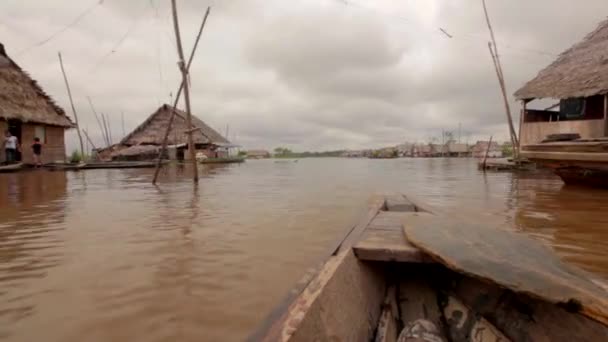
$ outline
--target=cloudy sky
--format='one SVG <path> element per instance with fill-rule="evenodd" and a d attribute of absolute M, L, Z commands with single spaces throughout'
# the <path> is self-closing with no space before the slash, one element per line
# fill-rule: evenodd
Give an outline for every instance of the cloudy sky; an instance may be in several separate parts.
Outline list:
<path fill-rule="evenodd" d="M 410 141 L 429 141 L 432 137 L 440 138 L 442 129 L 456 131 L 461 125 L 462 141 L 472 141 L 492 135 L 502 140 L 508 139 L 504 110 L 487 45 L 488 33 L 480 0 L 178 0 L 184 49 L 188 55 L 207 5 L 213 7 L 191 70 L 193 112 L 223 134 L 229 123 L 229 137 L 246 148 L 269 148 L 287 146 L 296 150 L 376 147 Z M 180 81 L 169 0 L 0 0 L 0 42 L 4 43 L 8 54 L 37 80 L 66 110 L 70 108 L 56 53 L 62 52 L 82 127 L 89 130 L 98 146 L 102 139 L 86 98 L 91 96 L 98 112 L 109 114 L 114 141 L 122 136 L 121 115 L 124 111 L 126 132 L 132 130 L 161 104 L 170 102 Z M 520 86 L 553 60 L 560 52 L 582 38 L 608 15 L 608 0 L 487 0 L 497 39 L 510 96 Z M 74 130 L 67 135 L 69 150 L 78 144 Z M 519 115 L 519 105 L 513 102 L 513 112 Z M 454 38 L 449 38 L 438 29 L 445 29 Z"/>

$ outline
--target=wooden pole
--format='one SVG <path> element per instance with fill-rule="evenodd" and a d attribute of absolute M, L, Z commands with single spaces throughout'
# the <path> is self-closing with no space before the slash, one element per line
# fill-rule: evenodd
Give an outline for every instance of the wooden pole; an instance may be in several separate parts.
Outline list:
<path fill-rule="evenodd" d="M 522 100 L 522 108 L 520 113 L 519 128 L 518 137 L 519 135 L 517 151 L 518 153 L 518 157 L 520 156 L 522 140 L 522 129 L 527 110 L 527 102 L 524 100 Z"/>
<path fill-rule="evenodd" d="M 87 131 L 83 129 L 83 133 L 84 133 L 86 138 L 94 150 L 98 150 L 97 149 L 92 141 L 88 135 Z"/>
<path fill-rule="evenodd" d="M 604 124 L 605 122 L 604 136 L 608 136 L 608 94 L 605 94 L 604 99 Z"/>
<path fill-rule="evenodd" d="M 193 128 L 192 124 L 190 99 L 189 88 L 188 70 L 185 66 L 183 49 L 181 41 L 181 35 L 179 30 L 179 26 L 177 10 L 176 0 L 171 0 L 172 8 L 172 12 L 174 27 L 176 38 L 176 42 L 179 59 L 178 65 L 182 74 L 182 79 L 183 89 L 186 111 L 186 119 L 189 130 Z M 192 130 L 188 134 L 188 149 L 190 157 L 190 161 L 192 165 L 193 179 L 194 183 L 198 183 L 198 171 L 195 153 L 195 148 Z"/>
<path fill-rule="evenodd" d="M 518 146 L 518 139 L 514 127 L 507 95 L 506 88 L 503 71 L 501 66 L 499 54 L 497 48 L 495 37 L 488 13 L 486 4 L 485 0 L 482 0 L 482 3 L 486 20 L 492 41 L 489 45 L 490 51 L 492 56 L 502 93 L 505 104 L 506 111 L 509 127 L 512 143 L 514 147 Z"/>
<path fill-rule="evenodd" d="M 516 148 L 518 145 L 518 140 L 515 132 L 513 123 L 509 104 L 505 86 L 501 74 L 500 70 L 497 63 L 496 57 L 490 43 L 488 43 L 489 50 L 492 57 L 495 68 L 499 82 L 499 84 L 503 98 L 504 103 L 507 116 L 507 120 L 509 125 L 510 136 L 512 145 L 514 148 L 514 153 Z M 517 158 L 516 152 L 514 157 Z"/>
<path fill-rule="evenodd" d="M 111 146 L 108 134 L 107 126 L 104 114 L 102 113 L 100 114 L 101 116 L 103 128 L 103 132 L 105 137 L 106 146 Z"/>
<path fill-rule="evenodd" d="M 122 133 L 122 137 L 123 139 L 126 135 L 125 131 L 124 116 L 124 112 L 125 111 L 121 112 L 121 119 Z"/>
<path fill-rule="evenodd" d="M 95 110 L 94 106 L 90 97 L 87 96 L 87 99 L 90 105 L 92 111 L 98 124 L 100 131 L 102 135 L 102 139 L 103 139 L 106 145 L 109 145 L 109 141 L 108 141 L 103 127 L 98 115 Z"/>
<path fill-rule="evenodd" d="M 71 107 L 74 117 L 76 127 L 79 139 L 80 147 L 82 158 L 86 157 L 85 156 L 84 151 L 84 146 L 82 136 L 80 131 L 78 119 L 76 111 L 74 106 L 71 92 L 68 81 L 63 64 L 61 52 L 58 52 L 58 56 L 60 64 L 61 69 L 65 83 Z"/>
<path fill-rule="evenodd" d="M 108 135 L 110 143 L 111 146 L 113 143 L 112 133 L 111 128 L 111 123 L 109 117 L 109 116 L 106 112 L 105 117 L 106 115 L 106 120 Z"/>
<path fill-rule="evenodd" d="M 184 85 L 183 81 L 181 81 L 174 101 L 171 115 L 163 138 L 163 142 L 161 146 L 157 160 L 155 171 L 152 182 L 152 184 L 156 184 L 156 183 L 160 169 L 162 158 L 166 150 L 168 138 L 171 130 L 172 124 L 174 120 L 175 114 L 175 110 L 182 92 Z M 197 47 L 208 17 L 210 13 L 210 6 L 207 9 L 200 27 L 186 67 L 189 70 L 193 60 Z"/>
<path fill-rule="evenodd" d="M 491 136 L 489 140 L 489 142 L 485 152 L 484 158 L 482 164 L 484 172 L 486 169 L 486 162 L 488 155 L 490 147 L 491 147 L 493 136 Z"/>

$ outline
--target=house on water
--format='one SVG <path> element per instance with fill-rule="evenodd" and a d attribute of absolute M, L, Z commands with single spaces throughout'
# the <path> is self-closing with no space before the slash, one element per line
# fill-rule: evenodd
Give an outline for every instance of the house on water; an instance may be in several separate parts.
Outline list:
<path fill-rule="evenodd" d="M 4 47 L 0 42 L 0 132 L 2 141 L 7 130 L 17 137 L 22 147 L 17 159 L 27 164 L 34 163 L 32 150 L 30 147 L 35 137 L 39 138 L 43 145 L 42 162 L 46 163 L 58 161 L 64 162 L 66 158 L 64 132 L 75 125 L 60 106 L 56 104 L 50 96 L 22 69 L 7 55 Z M 4 148 L 0 148 L 0 162 L 6 159 Z"/>
<path fill-rule="evenodd" d="M 576 44 L 564 52 L 550 65 L 544 69 L 533 79 L 527 83 L 515 93 L 516 98 L 522 101 L 523 107 L 523 118 L 520 129 L 520 143 L 522 147 L 542 142 L 548 135 L 555 134 L 572 133 L 579 134 L 581 138 L 594 138 L 607 136 L 608 130 L 608 122 L 606 118 L 608 110 L 608 20 L 604 20 L 597 29 L 586 36 L 583 41 Z M 528 109 L 528 104 L 535 99 L 554 99 L 558 103 L 552 108 L 537 110 Z"/>
<path fill-rule="evenodd" d="M 150 160 L 156 158 L 163 142 L 164 135 L 168 126 L 173 107 L 165 103 L 153 113 L 142 123 L 117 144 L 98 152 L 102 159 L 123 160 Z M 228 148 L 235 147 L 228 140 L 197 117 L 192 114 L 193 136 L 196 152 L 201 153 L 210 158 L 228 156 Z M 187 114 L 177 108 L 168 138 L 169 149 L 166 158 L 182 160 L 188 159 L 187 146 L 188 137 L 187 133 L 189 129 L 186 118 Z"/>
<path fill-rule="evenodd" d="M 608 187 L 608 120 L 608 20 L 605 20 L 581 41 L 564 52 L 550 65 L 515 93 L 516 98 L 522 101 L 523 106 L 520 130 L 520 155 L 543 165 L 551 168 L 567 183 L 583 183 Z M 558 102 L 553 106 L 538 110 L 528 109 L 530 102 L 537 99 L 554 99 Z"/>

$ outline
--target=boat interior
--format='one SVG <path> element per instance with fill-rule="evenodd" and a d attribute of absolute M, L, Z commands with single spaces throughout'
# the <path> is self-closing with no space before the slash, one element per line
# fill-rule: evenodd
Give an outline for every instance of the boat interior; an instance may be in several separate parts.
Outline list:
<path fill-rule="evenodd" d="M 578 271 L 562 275 L 561 265 L 548 265 L 549 271 L 541 272 L 538 279 L 526 280 L 534 277 L 535 272 L 497 268 L 500 273 L 506 273 L 507 277 L 484 275 L 484 271 L 471 273 L 456 260 L 450 261 L 449 256 L 424 252 L 406 238 L 407 222 L 423 227 L 441 215 L 400 195 L 375 196 L 370 202 L 370 209 L 336 246 L 325 260 L 306 275 L 249 339 L 253 341 L 455 341 L 608 341 L 608 329 L 605 317 L 606 291 L 585 278 L 573 278 L 574 286 L 560 287 L 570 275 L 583 276 Z M 421 320 L 434 324 L 436 332 L 412 331 L 412 324 Z M 592 289 L 581 294 L 575 291 L 588 287 Z M 590 302 L 597 302 L 601 309 L 596 310 Z M 514 279 L 514 285 L 509 285 L 509 276 Z M 491 254 L 480 247 L 482 253 Z M 459 255 L 469 252 L 458 251 Z M 489 263 L 482 260 L 482 266 Z"/>

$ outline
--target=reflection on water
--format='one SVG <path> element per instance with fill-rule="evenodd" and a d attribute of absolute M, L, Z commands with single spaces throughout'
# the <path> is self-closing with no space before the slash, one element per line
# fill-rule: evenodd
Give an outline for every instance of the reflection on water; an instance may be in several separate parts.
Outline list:
<path fill-rule="evenodd" d="M 57 341 L 148 341 L 241 340 L 277 302 L 306 269 L 322 255 L 331 243 L 348 229 L 372 192 L 400 191 L 423 200 L 444 212 L 511 229 L 522 230 L 552 246 L 565 260 L 582 266 L 599 278 L 608 279 L 608 192 L 564 187 L 556 177 L 544 174 L 479 173 L 473 160 L 453 159 L 406 159 L 384 160 L 305 159 L 298 162 L 250 161 L 241 165 L 207 165 L 202 168 L 200 185 L 193 188 L 189 168 L 177 166 L 164 169 L 158 188 L 149 184 L 153 170 L 96 170 L 68 173 L 39 171 L 0 175 L 0 337 L 15 341 L 34 340 Z"/>

